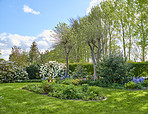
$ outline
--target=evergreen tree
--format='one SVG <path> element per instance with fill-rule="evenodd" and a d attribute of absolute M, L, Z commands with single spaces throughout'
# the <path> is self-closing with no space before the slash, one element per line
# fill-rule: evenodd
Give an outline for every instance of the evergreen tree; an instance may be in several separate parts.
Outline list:
<path fill-rule="evenodd" d="M 29 55 L 30 61 L 31 63 L 39 61 L 39 55 L 40 55 L 38 50 L 37 43 L 34 41 L 31 46 L 30 48 Z"/>

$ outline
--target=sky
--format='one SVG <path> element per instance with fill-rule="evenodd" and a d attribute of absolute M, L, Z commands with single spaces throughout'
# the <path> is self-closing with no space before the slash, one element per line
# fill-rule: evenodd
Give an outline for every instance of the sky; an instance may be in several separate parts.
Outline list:
<path fill-rule="evenodd" d="M 42 52 L 43 52 L 48 49 L 50 50 L 53 43 L 54 43 L 54 39 L 51 34 L 54 34 L 54 27 L 60 22 L 64 22 L 68 24 L 69 24 L 69 19 L 72 18 L 76 19 L 76 18 L 85 16 L 86 15 L 90 12 L 92 7 L 97 5 L 98 3 L 99 5 L 99 0 L 0 0 L 0 51 L 1 53 L 0 58 L 5 58 L 3 59 L 8 60 L 9 56 L 12 47 L 15 46 L 22 48 L 24 50 L 29 51 L 31 45 L 33 41 L 37 41 L 38 49 Z"/>

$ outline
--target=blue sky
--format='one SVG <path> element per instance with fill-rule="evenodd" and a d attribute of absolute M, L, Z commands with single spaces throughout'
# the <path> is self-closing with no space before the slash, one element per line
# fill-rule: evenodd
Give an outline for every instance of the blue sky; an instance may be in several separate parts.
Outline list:
<path fill-rule="evenodd" d="M 43 51 L 49 48 L 53 42 L 51 40 L 50 33 L 51 35 L 52 31 L 56 25 L 60 22 L 64 22 L 69 23 L 68 19 L 72 18 L 76 18 L 79 16 L 81 17 L 85 15 L 89 12 L 92 7 L 99 3 L 99 0 L 0 0 L 0 49 L 2 54 L 0 58 L 8 59 L 9 55 L 11 52 L 11 48 L 15 45 L 22 48 L 23 49 L 29 51 L 30 46 L 33 41 L 36 41 L 40 50 Z"/>

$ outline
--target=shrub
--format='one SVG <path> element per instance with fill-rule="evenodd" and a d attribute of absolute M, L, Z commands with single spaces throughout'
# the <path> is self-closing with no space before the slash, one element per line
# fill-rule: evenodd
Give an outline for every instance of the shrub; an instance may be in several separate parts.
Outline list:
<path fill-rule="evenodd" d="M 81 87 L 79 87 L 72 85 L 57 85 L 57 83 L 54 87 L 54 89 L 53 93 L 49 92 L 48 95 L 51 96 L 57 97 L 63 99 L 76 99 L 91 100 L 100 100 L 104 98 L 103 94 L 99 94 L 101 93 L 99 91 L 98 88 L 96 88 L 90 87 L 86 84 Z"/>
<path fill-rule="evenodd" d="M 40 93 L 40 94 L 44 92 L 42 88 L 37 84 L 32 84 L 25 86 L 21 89 L 26 89 L 30 91 L 37 92 L 35 93 Z"/>
<path fill-rule="evenodd" d="M 143 88 L 143 85 L 144 85 L 144 78 L 141 77 L 140 78 L 137 78 L 135 77 L 133 78 L 133 80 L 127 83 L 128 85 L 125 84 L 125 88 L 133 89 L 136 88 L 136 89 L 140 89 Z M 132 83 L 132 82 L 134 82 Z M 134 85 L 136 85 L 134 86 Z M 134 83 L 134 84 L 133 84 Z M 128 87 L 129 86 L 129 87 Z M 131 87 L 130 87 L 131 86 Z"/>
<path fill-rule="evenodd" d="M 72 85 L 69 85 L 62 89 L 64 90 L 62 91 L 65 99 L 76 99 L 77 97 L 77 90 L 74 85 L 70 84 Z"/>
<path fill-rule="evenodd" d="M 110 55 L 109 57 L 105 57 L 98 65 L 98 68 L 97 73 L 98 71 L 98 76 L 103 78 L 104 82 L 105 83 L 109 83 L 107 84 L 113 83 L 117 83 L 122 84 L 128 82 L 131 78 L 133 76 L 132 71 L 134 69 L 130 69 L 130 65 L 126 63 L 122 56 L 123 55 L 114 54 L 116 55 Z"/>
<path fill-rule="evenodd" d="M 66 80 L 61 80 L 60 83 L 63 84 L 69 85 L 72 84 L 72 79 L 64 79 Z"/>
<path fill-rule="evenodd" d="M 80 85 L 87 83 L 86 82 L 86 80 L 85 80 L 81 78 L 82 79 L 78 78 L 80 79 L 74 79 L 72 80 L 72 84 L 77 86 Z"/>
<path fill-rule="evenodd" d="M 64 84 L 56 84 L 56 83 L 50 83 L 50 84 L 48 84 L 48 86 L 45 87 L 47 87 L 46 90 L 48 90 L 46 91 L 47 94 L 47 91 L 50 91 L 48 93 L 49 96 L 53 96 L 53 97 L 56 97 L 61 99 L 83 99 L 83 100 L 101 100 L 104 99 L 104 97 L 103 94 L 100 93 L 99 89 L 95 87 L 89 87 L 87 84 L 84 84 L 82 87 L 78 87 L 71 84 L 70 85 L 64 85 Z M 31 91 L 38 92 L 38 93 L 42 91 L 43 92 L 43 89 L 42 88 L 40 88 L 39 84 L 37 87 L 36 84 L 33 84 L 33 85 L 28 85 L 27 87 L 24 87 L 24 89 L 32 90 Z M 52 85 L 52 91 L 50 90 L 51 89 L 51 86 L 49 86 L 51 84 Z M 43 82 L 46 86 L 47 82 Z M 44 87 L 44 86 L 41 86 L 41 87 Z M 47 88 L 50 88 L 50 89 L 47 89 Z"/>
<path fill-rule="evenodd" d="M 136 87 L 136 83 L 132 82 L 134 81 L 130 81 L 127 83 L 125 83 L 125 88 L 130 89 L 135 89 Z"/>
<path fill-rule="evenodd" d="M 145 87 L 148 87 L 148 80 L 145 80 L 143 84 Z"/>
<path fill-rule="evenodd" d="M 28 74 L 29 79 L 39 79 L 40 77 L 39 76 L 40 66 L 37 64 L 33 64 L 31 65 L 27 67 L 26 66 L 26 70 Z"/>
<path fill-rule="evenodd" d="M 138 77 L 148 77 L 148 73 L 144 71 L 144 72 L 139 75 Z"/>
<path fill-rule="evenodd" d="M 28 79 L 28 73 L 23 69 L 22 68 L 15 65 L 14 64 L 13 62 L 7 61 L 0 61 L 0 82 L 14 82 L 18 80 L 24 80 Z"/>
<path fill-rule="evenodd" d="M 53 92 L 53 83 L 49 83 L 48 81 L 43 81 L 42 83 L 42 87 L 45 93 L 52 92 Z"/>
<path fill-rule="evenodd" d="M 88 84 L 82 84 L 82 91 L 87 92 L 88 90 Z"/>
<path fill-rule="evenodd" d="M 51 79 L 49 80 L 56 78 L 56 77 L 60 77 L 64 75 L 65 75 L 65 69 L 64 71 L 65 65 L 61 63 L 60 64 L 55 61 L 49 61 L 47 64 L 46 62 L 44 66 L 43 64 L 40 68 L 40 77 L 44 79 L 45 80 L 47 78 Z"/>

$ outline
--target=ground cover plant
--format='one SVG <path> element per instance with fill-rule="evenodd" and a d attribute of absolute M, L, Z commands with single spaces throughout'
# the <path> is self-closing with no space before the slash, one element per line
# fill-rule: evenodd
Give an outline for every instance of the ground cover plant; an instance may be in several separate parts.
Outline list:
<path fill-rule="evenodd" d="M 4 84 L 0 84 L 0 114 L 12 114 L 23 113 L 21 114 L 30 113 L 42 114 L 49 113 L 56 113 L 54 114 L 63 113 L 75 113 L 79 114 L 86 113 L 88 114 L 97 113 L 103 114 L 101 113 L 112 113 L 117 114 L 121 113 L 126 114 L 128 113 L 133 114 L 147 114 L 148 110 L 148 90 L 135 90 L 137 91 L 129 90 L 123 90 L 119 89 L 107 88 L 98 87 L 100 91 L 101 91 L 106 95 L 108 99 L 104 101 L 85 101 L 69 100 L 59 99 L 40 94 L 39 94 L 21 89 L 24 86 L 29 84 L 27 83 L 2 83 Z M 39 83 L 31 83 L 34 84 L 41 84 Z"/>
<path fill-rule="evenodd" d="M 45 93 L 49 95 L 50 96 L 56 97 L 62 99 L 72 99 L 79 100 L 77 99 L 88 100 L 104 100 L 105 98 L 105 97 L 98 88 L 93 87 L 89 87 L 88 84 L 82 84 L 84 85 L 77 87 L 79 86 L 75 86 L 71 84 L 69 85 L 61 84 L 57 84 L 53 82 L 51 83 L 47 83 L 49 82 L 45 81 L 40 85 L 35 85 L 37 84 L 32 85 L 28 85 L 22 88 L 25 89 L 38 93 Z"/>

